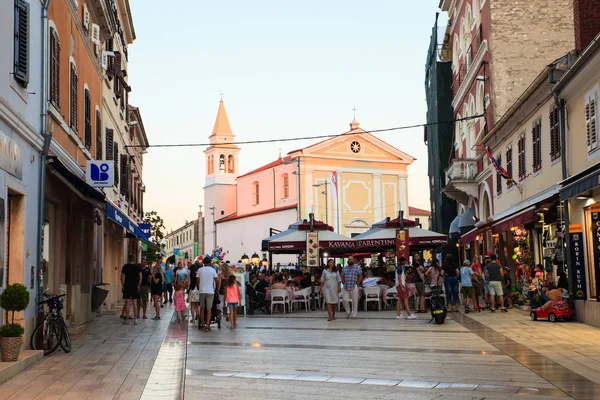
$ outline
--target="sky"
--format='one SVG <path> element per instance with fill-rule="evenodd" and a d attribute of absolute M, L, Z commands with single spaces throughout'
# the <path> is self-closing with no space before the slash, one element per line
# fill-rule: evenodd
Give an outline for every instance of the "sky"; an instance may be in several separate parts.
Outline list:
<path fill-rule="evenodd" d="M 137 39 L 129 48 L 129 64 L 130 104 L 139 107 L 150 144 L 207 143 L 214 124 L 220 97 L 222 92 L 232 129 L 238 141 L 301 137 L 342 133 L 348 130 L 355 106 L 357 120 L 365 130 L 378 129 L 425 123 L 426 109 L 424 85 L 425 61 L 439 0 L 378 0 L 369 2 L 358 0 L 338 0 L 293 2 L 276 0 L 240 1 L 213 1 L 179 0 L 172 7 L 160 0 L 129 0 Z M 143 180 L 147 188 L 144 201 L 145 211 L 155 210 L 164 219 L 167 229 L 174 229 L 195 218 L 202 202 L 205 168 L 204 147 L 150 148 L 144 158 Z M 429 209 L 429 189 L 427 175 L 427 149 L 423 141 L 423 128 L 379 133 L 377 137 L 418 159 L 409 168 L 409 206 Z M 276 159 L 279 154 L 312 144 L 317 140 L 241 146 L 239 165 L 242 174 Z"/>

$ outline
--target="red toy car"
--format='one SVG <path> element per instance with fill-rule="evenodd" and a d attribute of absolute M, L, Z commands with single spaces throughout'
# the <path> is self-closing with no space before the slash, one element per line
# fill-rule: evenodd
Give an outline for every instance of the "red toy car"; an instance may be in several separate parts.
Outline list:
<path fill-rule="evenodd" d="M 561 319 L 568 321 L 573 320 L 573 311 L 562 301 L 556 303 L 553 307 L 543 310 L 541 308 L 537 308 L 531 311 L 530 316 L 532 321 L 535 321 L 539 318 L 547 318 L 551 322 L 555 322 Z"/>

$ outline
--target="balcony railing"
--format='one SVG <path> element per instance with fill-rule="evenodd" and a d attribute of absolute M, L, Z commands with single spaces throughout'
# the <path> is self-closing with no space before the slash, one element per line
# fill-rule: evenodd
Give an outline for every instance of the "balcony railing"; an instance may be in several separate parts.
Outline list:
<path fill-rule="evenodd" d="M 468 49 L 460 56 L 458 61 L 459 63 L 457 70 L 453 77 L 453 81 L 452 88 L 457 92 L 461 85 L 464 81 L 469 70 L 472 66 L 475 59 L 479 51 L 482 41 L 481 32 L 476 32 L 475 34 L 471 34 L 472 39 Z"/>
<path fill-rule="evenodd" d="M 452 181 L 465 181 L 474 180 L 477 173 L 477 159 L 454 159 L 450 165 L 446 170 L 446 186 Z"/>

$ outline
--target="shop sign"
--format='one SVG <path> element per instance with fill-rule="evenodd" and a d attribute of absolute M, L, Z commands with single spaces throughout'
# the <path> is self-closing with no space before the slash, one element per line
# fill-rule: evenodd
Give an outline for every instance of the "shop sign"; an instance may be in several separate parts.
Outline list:
<path fill-rule="evenodd" d="M 397 259 L 404 257 L 408 262 L 409 258 L 409 237 L 408 230 L 400 229 L 396 229 L 396 253 Z"/>
<path fill-rule="evenodd" d="M 574 296 L 576 300 L 585 300 L 587 297 L 587 290 L 585 274 L 585 266 L 583 248 L 583 233 L 569 233 L 570 242 L 571 264 L 572 267 L 570 272 L 574 283 Z"/>
<path fill-rule="evenodd" d="M 317 267 L 319 264 L 319 247 L 318 232 L 307 232 L 306 249 L 307 266 L 312 267 Z"/>
<path fill-rule="evenodd" d="M 1 131 L 0 132 L 0 168 L 4 170 L 19 179 L 22 179 L 22 158 L 21 149 L 18 143 L 17 143 Z"/>
<path fill-rule="evenodd" d="M 600 212 L 600 203 L 596 203 L 592 205 L 587 209 L 591 212 Z"/>
<path fill-rule="evenodd" d="M 596 212 L 591 212 L 592 226 L 592 230 L 591 228 L 592 236 L 593 250 L 594 262 L 594 266 L 595 276 L 596 282 L 600 282 L 600 213 Z M 596 297 L 600 302 L 600 285 L 596 285 Z"/>
<path fill-rule="evenodd" d="M 179 255 L 180 249 L 178 248 L 174 248 L 173 250 L 173 254 L 176 256 Z"/>
<path fill-rule="evenodd" d="M 138 226 L 143 234 L 147 237 L 149 238 L 151 235 L 151 224 L 147 223 L 139 223 Z"/>
<path fill-rule="evenodd" d="M 110 160 L 88 160 L 86 163 L 86 183 L 93 187 L 110 187 L 114 186 L 114 161 Z"/>
<path fill-rule="evenodd" d="M 569 232 L 572 233 L 579 233 L 583 232 L 582 225 L 580 224 L 570 224 L 569 227 Z"/>
<path fill-rule="evenodd" d="M 194 259 L 198 257 L 199 256 L 199 252 L 198 243 L 194 243 L 193 248 L 194 248 L 193 253 L 193 257 Z"/>

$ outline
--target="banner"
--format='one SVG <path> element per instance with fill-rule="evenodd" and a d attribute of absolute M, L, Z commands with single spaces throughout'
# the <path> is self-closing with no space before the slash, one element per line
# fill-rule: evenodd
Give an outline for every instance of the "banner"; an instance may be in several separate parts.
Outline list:
<path fill-rule="evenodd" d="M 571 270 L 569 271 L 572 275 L 571 279 L 573 279 L 574 287 L 573 286 L 575 300 L 587 300 L 587 290 L 585 272 L 585 265 L 583 249 L 583 238 L 581 225 L 578 227 L 574 225 L 570 225 L 569 228 L 570 250 L 571 256 Z"/>
<path fill-rule="evenodd" d="M 596 282 L 600 282 L 600 213 L 596 212 L 591 213 L 592 224 L 591 229 L 593 245 L 594 268 L 595 274 Z M 596 297 L 599 302 L 600 300 L 600 284 L 596 284 Z"/>
<path fill-rule="evenodd" d="M 199 255 L 199 248 L 198 243 L 194 243 L 193 257 L 194 259 L 198 257 Z"/>
<path fill-rule="evenodd" d="M 396 256 L 398 261 L 402 257 L 404 257 L 408 263 L 409 257 L 409 237 L 408 230 L 398 229 L 396 231 Z"/>
<path fill-rule="evenodd" d="M 334 170 L 334 172 L 330 172 L 330 180 L 332 191 L 332 197 L 333 199 L 337 199 L 338 195 L 337 182 L 337 174 Z"/>
<path fill-rule="evenodd" d="M 306 251 L 306 256 L 307 266 L 312 267 L 318 267 L 319 263 L 319 247 L 318 232 L 307 232 Z"/>

